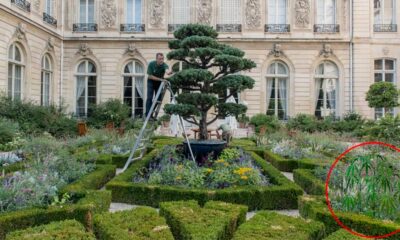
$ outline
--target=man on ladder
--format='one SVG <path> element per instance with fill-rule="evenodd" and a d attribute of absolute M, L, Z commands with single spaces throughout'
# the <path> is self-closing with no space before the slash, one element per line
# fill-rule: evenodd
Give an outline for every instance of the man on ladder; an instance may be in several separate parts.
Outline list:
<path fill-rule="evenodd" d="M 166 72 L 169 67 L 168 66 L 164 61 L 164 55 L 161 53 L 157 53 L 156 56 L 156 60 L 149 63 L 147 71 L 148 76 L 147 87 L 146 113 L 147 114 L 148 114 L 152 105 L 153 97 L 154 94 L 156 94 L 162 82 L 165 81 L 164 76 Z M 164 95 L 160 95 L 158 99 L 153 100 L 161 102 Z M 171 75 L 172 73 L 173 72 L 169 71 L 168 70 L 167 75 Z"/>

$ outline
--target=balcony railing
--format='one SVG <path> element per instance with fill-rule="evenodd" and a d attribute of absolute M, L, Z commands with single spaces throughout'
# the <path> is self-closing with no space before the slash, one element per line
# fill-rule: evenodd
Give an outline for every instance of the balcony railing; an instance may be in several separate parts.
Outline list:
<path fill-rule="evenodd" d="M 266 24 L 265 27 L 265 32 L 280 33 L 286 33 L 290 32 L 290 25 L 288 24 Z"/>
<path fill-rule="evenodd" d="M 98 29 L 98 25 L 95 23 L 75 23 L 77 24 L 73 24 L 73 31 L 76 32 L 96 32 Z"/>
<path fill-rule="evenodd" d="M 28 12 L 31 12 L 31 6 L 30 2 L 29 2 L 25 0 L 11 0 L 11 3 L 15 5 L 21 9 Z"/>
<path fill-rule="evenodd" d="M 242 32 L 242 25 L 240 24 L 217 24 L 216 26 L 216 30 L 219 32 Z"/>
<path fill-rule="evenodd" d="M 173 32 L 180 28 L 181 27 L 185 25 L 186 24 L 168 24 L 168 32 Z"/>
<path fill-rule="evenodd" d="M 123 32 L 145 32 L 145 24 L 121 24 L 120 27 L 120 31 Z"/>
<path fill-rule="evenodd" d="M 317 33 L 336 33 L 340 32 L 340 25 L 336 24 L 315 24 L 314 27 L 314 32 Z"/>
<path fill-rule="evenodd" d="M 397 32 L 397 24 L 374 24 L 374 32 Z"/>
<path fill-rule="evenodd" d="M 55 18 L 48 14 L 44 12 L 43 15 L 43 21 L 54 26 L 57 26 L 57 20 Z"/>

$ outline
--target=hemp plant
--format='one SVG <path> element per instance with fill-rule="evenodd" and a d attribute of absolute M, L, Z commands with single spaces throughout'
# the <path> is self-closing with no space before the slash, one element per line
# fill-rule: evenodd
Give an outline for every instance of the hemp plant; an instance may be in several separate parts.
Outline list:
<path fill-rule="evenodd" d="M 170 60 L 174 60 L 182 62 L 187 68 L 177 73 L 169 79 L 172 87 L 175 92 L 180 92 L 176 99 L 177 105 L 167 104 L 164 109 L 167 114 L 177 114 L 187 121 L 199 127 L 201 140 L 208 139 L 207 126 L 213 123 L 219 118 L 229 116 L 237 116 L 246 112 L 247 110 L 246 106 L 238 103 L 226 103 L 227 99 L 236 94 L 247 89 L 252 89 L 254 85 L 255 81 L 250 77 L 238 74 L 239 72 L 249 70 L 257 66 L 252 60 L 244 58 L 245 53 L 241 50 L 226 44 L 221 43 L 217 40 L 218 34 L 215 29 L 209 26 L 194 24 L 187 24 L 174 32 L 175 39 L 169 42 L 170 51 L 166 57 Z M 216 114 L 210 119 L 206 116 L 213 111 Z"/>
<path fill-rule="evenodd" d="M 376 218 L 383 219 L 400 220 L 400 180 L 399 169 L 396 168 L 393 162 L 389 161 L 387 157 L 379 153 L 373 152 L 368 154 L 355 156 L 349 159 L 348 165 L 342 180 L 341 189 L 334 189 L 335 197 L 332 198 L 333 205 L 343 211 L 354 212 L 361 213 Z"/>

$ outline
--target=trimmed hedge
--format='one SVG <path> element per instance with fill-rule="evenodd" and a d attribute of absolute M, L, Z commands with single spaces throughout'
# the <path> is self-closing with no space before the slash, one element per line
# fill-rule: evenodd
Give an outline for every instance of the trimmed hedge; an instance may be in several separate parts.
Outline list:
<path fill-rule="evenodd" d="M 76 193 L 88 190 L 96 190 L 101 188 L 102 187 L 115 176 L 116 171 L 116 167 L 113 165 L 96 165 L 96 170 L 92 172 L 78 180 L 68 185 L 64 188 L 60 190 L 61 194 L 68 192 L 71 193 Z"/>
<path fill-rule="evenodd" d="M 294 183 L 289 180 L 270 164 L 253 152 L 250 153 L 256 163 L 260 168 L 263 174 L 267 175 L 273 185 L 271 186 L 251 186 L 223 189 L 219 190 L 209 189 L 192 189 L 172 186 L 158 185 L 151 185 L 143 183 L 135 183 L 132 181 L 135 174 L 148 166 L 158 154 L 158 150 L 154 150 L 141 160 L 134 162 L 125 172 L 117 176 L 106 185 L 106 189 L 112 191 L 113 202 L 129 203 L 132 204 L 158 207 L 160 202 L 171 201 L 192 200 L 196 200 L 202 205 L 211 200 L 247 205 L 250 210 L 261 209 L 297 209 L 298 205 L 298 196 L 303 194 L 302 189 Z"/>
<path fill-rule="evenodd" d="M 230 142 L 229 146 L 234 147 L 241 147 L 245 148 L 250 147 L 256 147 L 256 143 L 252 140 L 247 138 L 243 138 L 239 139 L 234 139 Z"/>
<path fill-rule="evenodd" d="M 389 221 L 385 221 L 377 219 L 372 218 L 367 216 L 355 213 L 334 211 L 335 213 L 342 223 L 353 230 L 365 235 L 369 235 L 374 236 L 387 234 L 394 231 L 400 229 L 400 224 Z M 326 227 L 326 232 L 329 234 L 336 231 L 340 229 L 340 227 L 336 222 L 332 216 L 325 202 L 325 198 L 322 196 L 304 196 L 299 198 L 299 210 L 302 217 L 306 218 L 310 218 L 324 223 Z M 393 236 L 386 239 L 400 239 L 400 233 Z"/>
<path fill-rule="evenodd" d="M 329 165 L 331 161 L 330 160 L 310 159 L 298 159 L 300 160 L 288 159 L 283 157 L 268 150 L 264 150 L 264 157 L 267 161 L 271 162 L 271 164 L 281 171 L 286 172 L 292 172 L 296 169 L 300 169 L 298 168 L 305 169 L 314 169 L 318 167 L 323 166 Z"/>
<path fill-rule="evenodd" d="M 316 195 L 324 195 L 325 193 L 325 186 L 324 182 L 319 179 L 313 174 L 313 170 L 305 169 L 297 169 L 293 171 L 293 176 L 295 183 L 297 183 L 307 194 Z"/>
<path fill-rule="evenodd" d="M 254 217 L 239 227 L 238 231 L 234 235 L 234 240 L 281 240 L 285 239 L 310 240 L 319 240 L 323 238 L 325 234 L 325 228 L 323 223 L 311 220 L 306 220 L 282 215 L 274 212 L 266 211 L 262 211 L 257 213 Z"/>
<path fill-rule="evenodd" d="M 347 231 L 343 229 L 342 229 L 338 231 L 337 231 L 330 235 L 326 238 L 323 239 L 326 240 L 356 240 L 365 239 L 354 235 L 353 235 Z"/>
<path fill-rule="evenodd" d="M 208 202 L 202 209 L 196 201 L 181 201 L 179 202 L 165 202 L 160 204 L 160 215 L 165 217 L 176 240 L 197 239 L 204 239 L 227 240 L 232 238 L 234 232 L 240 223 L 244 221 L 247 211 L 247 207 L 243 206 L 218 202 Z"/>
<path fill-rule="evenodd" d="M 7 235 L 6 240 L 19 240 L 23 239 L 30 240 L 92 240 L 96 240 L 95 236 L 91 233 L 87 232 L 82 224 L 74 220 L 68 220 L 60 222 L 54 222 L 50 224 L 13 232 Z"/>
<path fill-rule="evenodd" d="M 168 240 L 172 240 L 174 239 L 165 219 L 159 216 L 156 210 L 148 207 L 140 207 L 132 210 L 114 213 L 95 214 L 94 219 L 94 230 L 98 239 L 101 240 L 107 240 L 138 239 L 156 240 L 161 239 Z"/>

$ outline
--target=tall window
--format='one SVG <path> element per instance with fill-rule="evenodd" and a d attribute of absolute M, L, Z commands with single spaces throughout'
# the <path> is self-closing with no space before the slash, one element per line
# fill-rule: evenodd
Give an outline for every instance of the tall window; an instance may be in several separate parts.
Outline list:
<path fill-rule="evenodd" d="M 328 25 L 329 24 L 336 24 L 336 1 L 334 0 L 317 0 L 317 16 L 316 23 L 319 24 L 324 24 Z"/>
<path fill-rule="evenodd" d="M 96 68 L 94 64 L 87 60 L 83 60 L 78 66 L 76 77 L 77 77 L 76 90 L 76 113 L 78 117 L 85 117 L 92 112 L 91 111 L 92 106 L 96 104 L 96 90 L 97 92 L 96 85 L 97 80 L 96 73 Z"/>
<path fill-rule="evenodd" d="M 41 82 L 41 105 L 45 106 L 49 106 L 50 104 L 50 88 L 52 76 L 52 68 L 50 60 L 50 57 L 47 55 L 45 55 L 42 60 Z"/>
<path fill-rule="evenodd" d="M 267 96 L 266 97 L 267 115 L 275 115 L 279 119 L 287 119 L 288 111 L 288 89 L 289 73 L 288 68 L 283 62 L 277 61 L 271 64 L 268 69 L 266 77 L 267 83 L 266 92 Z"/>
<path fill-rule="evenodd" d="M 95 23 L 94 19 L 94 0 L 80 0 L 80 19 L 79 17 L 80 23 Z"/>
<path fill-rule="evenodd" d="M 374 61 L 374 76 L 375 82 L 390 82 L 394 84 L 396 84 L 396 78 L 395 61 L 390 59 L 379 59 Z M 376 108 L 375 111 L 375 119 L 378 119 L 388 114 L 394 115 L 394 109 L 392 108 Z"/>
<path fill-rule="evenodd" d="M 123 99 L 124 103 L 130 107 L 132 116 L 136 116 L 140 117 L 143 116 L 144 110 L 144 78 L 145 74 L 143 65 L 140 62 L 133 60 L 126 65 L 124 69 L 123 80 Z"/>
<path fill-rule="evenodd" d="M 51 16 L 53 16 L 53 7 L 54 9 L 53 3 L 54 5 L 53 1 L 55 0 L 46 0 L 45 3 L 45 13 L 46 13 Z"/>
<path fill-rule="evenodd" d="M 333 62 L 325 61 L 317 67 L 315 74 L 315 110 L 315 116 L 319 117 L 336 116 L 338 112 L 337 111 L 338 86 L 339 72 L 337 66 Z"/>
<path fill-rule="evenodd" d="M 241 24 L 241 0 L 219 0 L 219 9 L 218 20 L 218 24 Z"/>
<path fill-rule="evenodd" d="M 8 96 L 12 98 L 12 99 L 16 99 L 20 100 L 22 95 L 22 84 L 24 76 L 23 77 L 24 64 L 24 60 L 22 56 L 21 50 L 18 45 L 14 43 L 10 46 L 8 56 Z"/>
<path fill-rule="evenodd" d="M 374 0 L 374 23 L 377 24 L 395 24 L 395 0 Z"/>
<path fill-rule="evenodd" d="M 268 24 L 286 24 L 287 20 L 286 14 L 287 10 L 287 0 L 268 0 L 268 12 L 267 10 L 268 18 Z"/>
<path fill-rule="evenodd" d="M 129 24 L 141 24 L 142 22 L 142 0 L 126 0 L 126 10 L 127 8 L 126 17 L 126 23 Z"/>
<path fill-rule="evenodd" d="M 170 13 L 170 24 L 186 24 L 190 23 L 191 19 L 190 20 L 191 6 L 191 1 L 185 0 L 171 0 L 170 3 L 171 10 Z"/>

